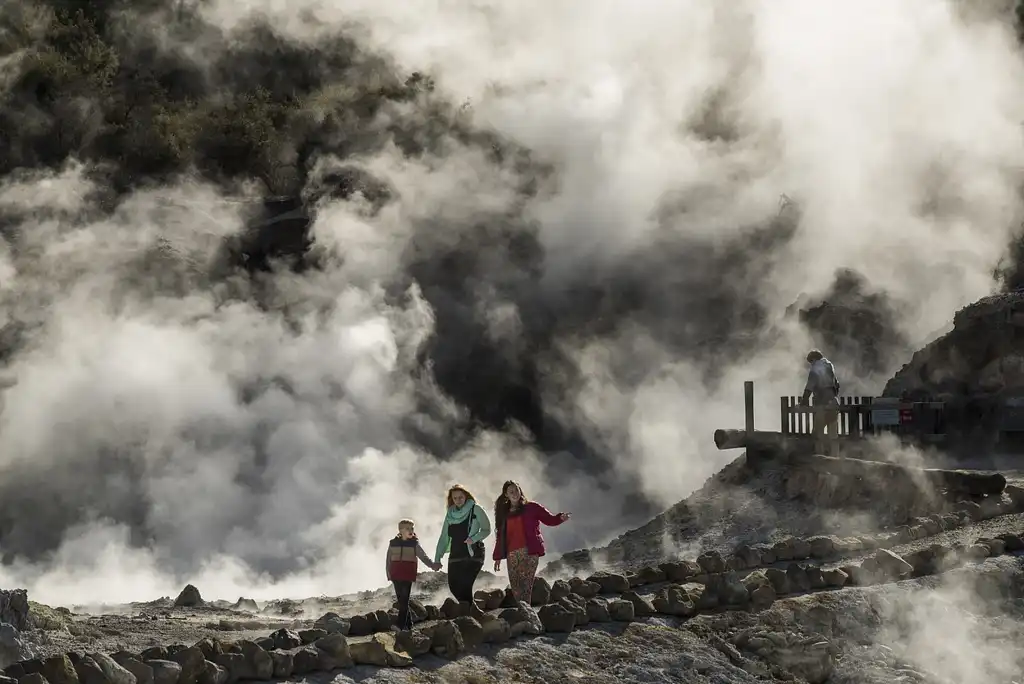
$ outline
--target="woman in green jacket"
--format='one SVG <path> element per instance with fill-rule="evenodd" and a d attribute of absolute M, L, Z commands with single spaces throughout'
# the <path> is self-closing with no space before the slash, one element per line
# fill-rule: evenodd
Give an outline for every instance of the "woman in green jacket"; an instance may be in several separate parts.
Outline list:
<path fill-rule="evenodd" d="M 461 484 L 455 484 L 447 491 L 447 512 L 436 547 L 434 562 L 438 562 L 448 552 L 448 584 L 453 597 L 460 602 L 473 602 L 473 586 L 484 562 L 485 552 L 483 541 L 491 532 L 490 522 L 483 508 L 476 506 L 475 497 Z"/>

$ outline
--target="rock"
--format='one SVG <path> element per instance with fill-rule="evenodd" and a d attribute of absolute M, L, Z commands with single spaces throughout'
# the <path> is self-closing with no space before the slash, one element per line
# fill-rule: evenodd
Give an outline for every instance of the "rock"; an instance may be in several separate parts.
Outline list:
<path fill-rule="evenodd" d="M 665 574 L 666 580 L 671 582 L 680 583 L 685 582 L 690 576 L 688 563 L 676 561 L 662 563 L 659 567 Z"/>
<path fill-rule="evenodd" d="M 205 664 L 206 660 L 202 650 L 194 646 L 169 654 L 169 659 L 181 665 L 182 670 L 179 676 L 179 684 L 194 684 L 205 670 Z"/>
<path fill-rule="evenodd" d="M 431 621 L 440 619 L 440 610 L 438 606 L 430 604 L 424 606 L 426 613 L 428 621 Z"/>
<path fill-rule="evenodd" d="M 293 664 L 292 668 L 293 676 L 300 676 L 315 672 L 321 665 L 320 652 L 315 646 L 306 646 L 297 650 L 292 653 Z"/>
<path fill-rule="evenodd" d="M 549 602 L 551 587 L 545 578 L 541 577 L 535 577 L 531 598 L 531 605 L 536 606 L 543 605 Z"/>
<path fill-rule="evenodd" d="M 969 520 L 976 522 L 982 519 L 982 513 L 981 506 L 974 502 L 964 501 L 966 502 L 960 502 L 957 507 L 957 511 L 966 515 Z"/>
<path fill-rule="evenodd" d="M 266 651 L 275 650 L 275 644 L 273 639 L 269 637 L 261 637 L 253 640 L 254 643 L 261 648 Z"/>
<path fill-rule="evenodd" d="M 47 680 L 51 684 L 79 684 L 80 679 L 73 664 L 67 655 L 62 654 L 49 657 L 43 660 L 40 672 Z"/>
<path fill-rule="evenodd" d="M 187 584 L 183 589 L 175 600 L 174 605 L 177 607 L 199 607 L 205 605 L 198 588 L 191 584 Z"/>
<path fill-rule="evenodd" d="M 19 631 L 15 626 L 9 623 L 2 623 L 0 626 L 0 667 L 4 668 L 14 663 L 32 658 L 33 654 L 32 649 L 23 640 Z"/>
<path fill-rule="evenodd" d="M 586 607 L 586 600 L 576 594 L 572 594 L 559 600 L 557 603 L 575 614 L 575 627 L 583 626 L 589 623 L 589 618 Z"/>
<path fill-rule="evenodd" d="M 697 558 L 697 562 L 703 572 L 708 574 L 721 573 L 727 571 L 727 565 L 725 560 L 719 552 L 715 551 L 710 551 L 702 554 Z"/>
<path fill-rule="evenodd" d="M 788 576 L 786 572 L 777 568 L 767 568 L 763 572 L 771 584 L 777 595 L 784 595 L 791 592 Z"/>
<path fill-rule="evenodd" d="M 499 588 L 487 591 L 483 590 L 476 592 L 475 596 L 478 598 L 483 600 L 485 604 L 484 610 L 495 610 L 499 608 L 505 597 L 505 592 Z"/>
<path fill-rule="evenodd" d="M 644 566 L 637 571 L 637 578 L 640 585 L 649 585 L 664 582 L 667 578 L 665 572 L 660 567 Z M 590 599 L 590 596 L 585 597 Z"/>
<path fill-rule="evenodd" d="M 181 665 L 175 662 L 163 659 L 150 659 L 144 660 L 144 664 L 150 667 L 153 672 L 154 684 L 177 684 L 182 670 Z"/>
<path fill-rule="evenodd" d="M 380 609 L 374 612 L 376 618 L 376 631 L 381 632 L 389 632 L 392 625 L 392 619 L 390 613 Z"/>
<path fill-rule="evenodd" d="M 738 569 L 745 569 L 758 568 L 763 562 L 762 554 L 759 549 L 745 544 L 740 544 L 734 551 L 733 556 L 737 561 Z"/>
<path fill-rule="evenodd" d="M 822 641 L 807 645 L 802 645 L 778 650 L 770 659 L 781 667 L 811 684 L 823 684 L 830 678 L 834 668 L 835 661 L 828 642 Z"/>
<path fill-rule="evenodd" d="M 586 608 L 588 620 L 592 622 L 597 622 L 601 623 L 611 621 L 611 615 L 607 603 L 596 598 L 592 598 L 587 600 Z"/>
<path fill-rule="evenodd" d="M 467 650 L 477 648 L 483 641 L 483 628 L 480 622 L 474 618 L 469 616 L 461 616 L 453 621 L 461 633 L 464 645 Z"/>
<path fill-rule="evenodd" d="M 110 655 L 115 662 L 133 674 L 136 680 L 136 684 L 154 684 L 154 675 L 152 667 L 144 663 L 132 654 L 122 651 Z"/>
<path fill-rule="evenodd" d="M 636 614 L 634 604 L 630 601 L 622 599 L 611 599 L 607 605 L 610 618 L 614 621 L 621 622 L 631 622 L 635 620 Z"/>
<path fill-rule="evenodd" d="M 505 609 L 500 613 L 498 617 L 504 620 L 510 625 L 511 635 L 514 638 L 524 634 L 533 635 L 539 635 L 544 633 L 544 628 L 537 613 L 531 608 L 526 606 L 524 602 L 517 608 Z"/>
<path fill-rule="evenodd" d="M 12 590 L 0 590 L 0 623 L 5 623 L 11 625 L 20 633 L 29 627 L 29 618 L 30 608 L 26 589 L 14 589 Z"/>
<path fill-rule="evenodd" d="M 503 643 L 508 641 L 511 637 L 511 627 L 505 620 L 491 616 L 487 616 L 491 619 L 485 621 L 482 625 L 482 639 L 484 643 Z"/>
<path fill-rule="evenodd" d="M 18 684 L 49 684 L 45 677 L 39 673 L 30 673 L 25 675 L 18 680 Z"/>
<path fill-rule="evenodd" d="M 843 570 L 836 568 L 832 569 L 822 570 L 821 575 L 823 580 L 828 587 L 839 588 L 843 587 L 849 579 L 848 575 Z"/>
<path fill-rule="evenodd" d="M 227 669 L 210 661 L 205 661 L 204 670 L 197 680 L 198 684 L 227 684 L 229 679 L 230 675 Z"/>
<path fill-rule="evenodd" d="M 998 536 L 997 538 L 1003 541 L 1006 551 L 1011 553 L 1024 550 L 1024 539 L 1019 535 L 1011 533 L 1005 533 Z"/>
<path fill-rule="evenodd" d="M 453 598 L 450 597 L 445 600 L 440 608 L 440 612 L 443 619 L 451 620 L 464 614 L 463 604 L 457 601 Z"/>
<path fill-rule="evenodd" d="M 80 657 L 76 656 L 74 664 L 74 670 L 77 677 L 76 681 L 81 682 L 81 684 L 109 684 L 108 680 L 99 665 L 89 656 Z"/>
<path fill-rule="evenodd" d="M 808 559 L 811 555 L 811 548 L 810 543 L 806 540 L 797 538 L 793 542 L 793 558 L 796 560 L 803 560 Z"/>
<path fill-rule="evenodd" d="M 274 649 L 286 650 L 299 647 L 307 643 L 311 643 L 317 639 L 305 641 L 296 633 L 290 630 L 282 628 L 272 633 L 269 637 L 272 641 Z M 321 634 L 316 638 L 320 638 L 328 634 L 323 630 L 317 630 Z"/>
<path fill-rule="evenodd" d="M 634 607 L 634 614 L 636 618 L 648 617 L 654 615 L 656 611 L 650 601 L 633 591 L 629 591 L 622 594 L 622 599 L 631 602 Z"/>
<path fill-rule="evenodd" d="M 403 652 L 414 658 L 428 654 L 431 648 L 431 636 L 418 629 L 403 631 L 397 634 L 395 646 L 396 650 Z"/>
<path fill-rule="evenodd" d="M 695 614 L 695 606 L 686 591 L 682 586 L 675 584 L 661 589 L 652 602 L 655 610 L 661 614 L 684 617 L 689 617 Z"/>
<path fill-rule="evenodd" d="M 218 640 L 210 638 L 204 638 L 194 644 L 194 646 L 200 649 L 207 661 L 212 662 L 216 655 L 223 652 L 222 646 Z"/>
<path fill-rule="evenodd" d="M 136 684 L 137 681 L 135 675 L 119 664 L 110 656 L 103 653 L 92 653 L 88 655 L 99 667 L 109 684 Z"/>
<path fill-rule="evenodd" d="M 155 646 L 143 650 L 140 655 L 143 661 L 154 660 L 167 660 L 169 655 L 166 647 L 162 646 Z"/>
<path fill-rule="evenodd" d="M 1007 484 L 1003 491 L 1008 498 L 1011 508 L 1018 512 L 1024 512 L 1024 488 L 1014 485 Z"/>
<path fill-rule="evenodd" d="M 776 543 L 772 547 L 777 561 L 790 561 L 794 559 L 795 555 L 795 546 L 796 538 L 790 537 Z"/>
<path fill-rule="evenodd" d="M 252 599 L 243 597 L 239 597 L 235 604 L 232 605 L 232 610 L 250 612 L 255 613 L 259 613 L 259 607 L 256 601 Z"/>
<path fill-rule="evenodd" d="M 572 632 L 576 623 L 576 616 L 574 612 L 559 604 L 549 604 L 539 608 L 538 615 L 541 622 L 544 627 L 546 632 L 560 632 L 565 633 Z"/>
<path fill-rule="evenodd" d="M 791 593 L 807 592 L 811 589 L 810 582 L 805 570 L 804 566 L 796 563 L 791 563 L 787 566 L 786 575 L 789 587 Z"/>
<path fill-rule="evenodd" d="M 443 620 L 427 627 L 423 631 L 431 637 L 431 649 L 438 655 L 453 660 L 466 650 L 461 633 L 453 621 Z"/>
<path fill-rule="evenodd" d="M 572 578 L 569 583 L 572 593 L 587 598 L 591 598 L 597 596 L 601 591 L 601 587 L 597 583 L 584 580 L 580 578 Z M 655 576 L 655 574 L 643 575 L 648 579 Z M 654 570 L 652 567 L 647 570 Z"/>
<path fill-rule="evenodd" d="M 326 630 L 318 628 L 312 628 L 314 629 L 300 630 L 297 635 L 302 645 L 309 645 L 329 635 Z M 301 644 L 294 645 L 297 646 Z"/>
<path fill-rule="evenodd" d="M 990 550 L 987 545 L 975 543 L 967 547 L 964 553 L 965 558 L 974 561 L 983 560 L 990 555 Z"/>
<path fill-rule="evenodd" d="M 550 593 L 549 602 L 554 603 L 572 593 L 570 585 L 565 580 L 557 580 L 552 585 Z"/>
<path fill-rule="evenodd" d="M 513 608 L 518 606 L 518 602 L 515 597 L 511 589 L 506 589 L 504 593 L 502 601 L 499 606 L 500 609 L 509 608 Z"/>
<path fill-rule="evenodd" d="M 320 670 L 328 671 L 350 667 L 354 664 L 350 653 L 348 641 L 344 635 L 336 633 L 321 638 L 314 643 L 319 655 L 318 662 Z"/>
<path fill-rule="evenodd" d="M 313 627 L 316 629 L 323 630 L 327 635 L 338 633 L 346 636 L 349 634 L 350 622 L 336 613 L 329 611 L 316 620 Z M 412 601 L 410 601 L 410 608 L 412 608 Z M 417 603 L 421 609 L 422 604 Z"/>
<path fill-rule="evenodd" d="M 628 580 L 624 575 L 601 571 L 588 577 L 586 581 L 595 583 L 600 587 L 601 593 L 614 594 L 620 594 L 630 591 L 630 586 Z"/>
<path fill-rule="evenodd" d="M 274 679 L 286 679 L 292 676 L 294 669 L 294 657 L 292 653 L 282 650 L 272 650 L 269 653 L 273 663 L 273 675 Z"/>
<path fill-rule="evenodd" d="M 817 559 L 824 559 L 832 557 L 835 554 L 836 548 L 837 537 L 829 535 L 819 535 L 807 539 L 810 549 L 810 557 Z"/>
<path fill-rule="evenodd" d="M 351 656 L 355 664 L 374 665 L 380 667 L 407 667 L 412 665 L 412 658 L 406 653 L 401 653 L 395 650 L 395 644 L 394 637 L 389 634 L 380 633 L 373 635 L 369 640 L 348 644 Z"/>
<path fill-rule="evenodd" d="M 1003 555 L 1006 551 L 1006 547 L 1005 542 L 1001 539 L 996 538 L 994 539 L 987 539 L 983 542 L 989 549 L 989 556 L 998 556 Z"/>

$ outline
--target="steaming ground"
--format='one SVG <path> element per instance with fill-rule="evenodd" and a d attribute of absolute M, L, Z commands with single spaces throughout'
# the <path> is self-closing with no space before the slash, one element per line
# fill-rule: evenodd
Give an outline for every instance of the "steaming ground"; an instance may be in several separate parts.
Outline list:
<path fill-rule="evenodd" d="M 774 397 L 800 387 L 805 349 L 833 334 L 786 312 L 796 300 L 835 291 L 838 268 L 861 274 L 866 284 L 851 305 L 879 309 L 892 341 L 844 387 L 871 393 L 920 341 L 944 325 L 955 308 L 998 287 L 992 273 L 1019 223 L 1024 91 L 1020 54 L 1007 11 L 961 11 L 951 2 L 835 6 L 805 1 L 710 4 L 442 3 L 417 13 L 384 4 L 349 0 L 327 4 L 227 3 L 136 9 L 96 4 L 79 53 L 60 53 L 69 39 L 40 2 L 4 6 L 0 290 L 8 388 L 0 421 L 0 581 L 48 603 L 149 600 L 192 581 L 214 595 L 269 597 L 349 593 L 380 583 L 380 557 L 397 518 L 414 517 L 424 540 L 436 539 L 446 485 L 459 480 L 489 503 L 505 478 L 519 479 L 532 498 L 575 514 L 572 523 L 549 534 L 554 551 L 604 544 L 686 496 L 728 460 L 710 449 L 711 427 L 738 425 L 741 381 L 757 381 L 759 423 L 775 415 Z M 244 229 L 239 199 L 279 193 L 321 196 L 305 268 L 263 271 L 237 263 L 227 247 Z M 206 120 L 182 103 L 197 101 L 209 110 L 247 97 L 284 108 L 237 134 L 233 109 Z M 852 355 L 863 345 L 850 330 L 838 336 Z M 784 193 L 797 208 L 778 209 Z"/>

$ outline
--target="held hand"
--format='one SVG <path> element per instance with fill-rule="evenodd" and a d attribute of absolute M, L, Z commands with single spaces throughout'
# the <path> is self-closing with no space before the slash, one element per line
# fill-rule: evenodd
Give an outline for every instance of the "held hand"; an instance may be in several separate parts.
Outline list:
<path fill-rule="evenodd" d="M 572 514 L 563 512 L 564 513 L 559 513 L 558 516 L 563 522 L 569 520 Z"/>
<path fill-rule="evenodd" d="M 497 559 L 494 563 L 494 570 L 495 572 L 499 572 L 501 568 L 501 561 Z"/>

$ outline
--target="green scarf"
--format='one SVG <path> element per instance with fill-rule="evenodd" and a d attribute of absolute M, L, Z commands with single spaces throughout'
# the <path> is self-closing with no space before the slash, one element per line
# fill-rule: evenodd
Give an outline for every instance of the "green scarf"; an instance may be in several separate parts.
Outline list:
<path fill-rule="evenodd" d="M 448 525 L 453 524 L 458 524 L 463 522 L 472 515 L 468 531 L 470 541 L 479 542 L 486 538 L 491 532 L 490 522 L 483 508 L 475 505 L 475 501 L 469 499 L 462 508 L 448 507 L 435 552 L 435 562 L 439 562 L 444 555 L 450 551 L 451 540 L 448 534 Z"/>

